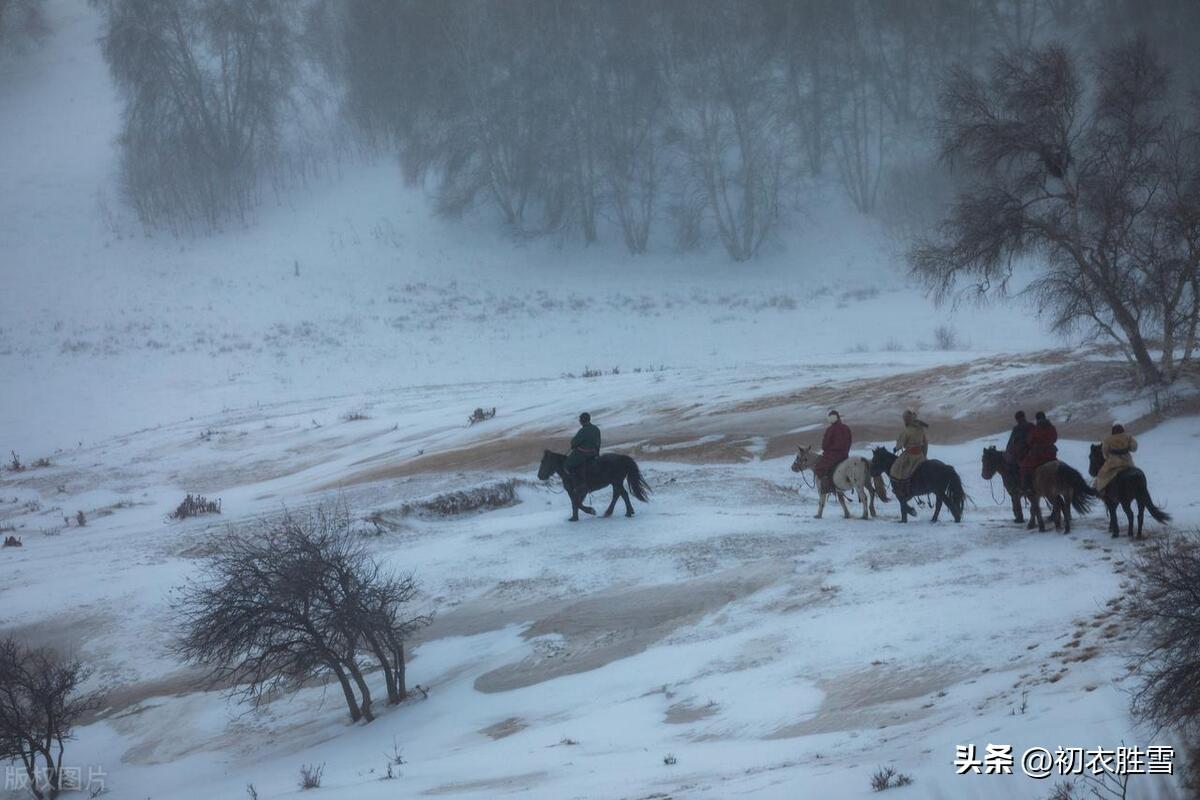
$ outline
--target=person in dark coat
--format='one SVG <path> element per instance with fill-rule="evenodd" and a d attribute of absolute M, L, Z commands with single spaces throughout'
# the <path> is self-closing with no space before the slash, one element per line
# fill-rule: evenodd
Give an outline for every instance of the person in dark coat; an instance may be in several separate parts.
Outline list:
<path fill-rule="evenodd" d="M 1018 410 L 1015 415 L 1015 424 L 1010 433 L 1004 452 L 1004 460 L 1010 472 L 1018 472 L 1020 463 L 1028 451 L 1028 437 L 1034 426 L 1027 419 L 1024 410 Z"/>
<path fill-rule="evenodd" d="M 1027 491 L 1032 489 L 1032 477 L 1035 470 L 1046 463 L 1057 459 L 1057 450 L 1056 443 L 1058 435 L 1055 427 L 1048 419 L 1043 411 L 1038 411 L 1035 416 L 1036 422 L 1029 434 L 1027 442 L 1029 448 L 1020 463 L 1022 484 Z"/>
<path fill-rule="evenodd" d="M 598 427 L 591 423 L 590 413 L 584 412 L 579 417 L 580 428 L 571 441 L 564 467 L 571 476 L 576 485 L 582 486 L 586 483 L 584 473 L 587 463 L 599 455 L 601 444 L 601 433 Z"/>
<path fill-rule="evenodd" d="M 821 447 L 822 453 L 814 465 L 814 471 L 823 489 L 832 483 L 833 472 L 840 463 L 848 457 L 852 444 L 852 431 L 841 419 L 840 414 L 832 408 L 827 415 L 828 425 L 824 433 Z"/>

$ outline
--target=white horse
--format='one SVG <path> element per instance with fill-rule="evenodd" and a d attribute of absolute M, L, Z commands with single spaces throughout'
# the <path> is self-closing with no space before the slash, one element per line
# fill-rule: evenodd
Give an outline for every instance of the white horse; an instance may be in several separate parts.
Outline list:
<path fill-rule="evenodd" d="M 851 456 L 840 463 L 834 471 L 832 478 L 832 486 L 822 490 L 820 479 L 814 476 L 819 496 L 819 505 L 815 518 L 822 518 L 828 493 L 835 494 L 847 519 L 852 517 L 843 492 L 855 490 L 862 505 L 862 519 L 866 520 L 876 516 L 875 499 L 877 495 L 885 502 L 889 500 L 882 479 L 878 476 L 871 478 L 870 463 L 866 458 Z M 811 446 L 800 446 L 796 457 L 791 467 L 793 472 L 812 471 L 818 457 Z"/>

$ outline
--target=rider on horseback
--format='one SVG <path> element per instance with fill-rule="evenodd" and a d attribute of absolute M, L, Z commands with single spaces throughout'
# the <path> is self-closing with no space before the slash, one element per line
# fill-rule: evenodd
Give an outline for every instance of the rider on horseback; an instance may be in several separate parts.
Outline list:
<path fill-rule="evenodd" d="M 598 427 L 592 424 L 590 414 L 586 412 L 579 415 L 580 430 L 572 438 L 564 466 L 575 487 L 586 493 L 586 470 L 588 463 L 599 455 L 601 444 L 601 433 Z"/>
<path fill-rule="evenodd" d="M 1048 419 L 1044 411 L 1038 411 L 1035 415 L 1036 423 L 1029 432 L 1026 452 L 1020 462 L 1022 487 L 1027 492 L 1032 492 L 1033 474 L 1042 465 L 1057 459 L 1057 450 L 1056 443 L 1058 436 L 1056 428 Z"/>
<path fill-rule="evenodd" d="M 825 492 L 833 492 L 833 472 L 840 463 L 848 458 L 852 443 L 852 433 L 849 427 L 843 423 L 838 412 L 832 408 L 827 415 L 828 426 L 823 436 L 821 455 L 812 468 L 817 479 L 820 491 Z"/>
<path fill-rule="evenodd" d="M 1137 449 L 1138 445 L 1137 440 L 1130 434 L 1126 433 L 1124 427 L 1119 424 L 1114 424 L 1110 434 L 1102 441 L 1101 446 L 1104 462 L 1096 478 L 1095 485 L 1096 490 L 1104 495 L 1111 481 L 1123 470 L 1134 466 L 1132 455 Z"/>
<path fill-rule="evenodd" d="M 1034 426 L 1027 419 L 1024 410 L 1018 410 L 1015 415 L 1016 424 L 1011 431 L 1003 455 L 1006 468 L 1009 474 L 1019 473 L 1019 465 L 1029 450 L 1029 435 Z"/>
<path fill-rule="evenodd" d="M 919 419 L 913 411 L 907 409 L 902 416 L 905 427 L 897 440 L 893 452 L 901 453 L 889 471 L 896 494 L 901 497 L 910 497 L 908 490 L 909 482 L 915 470 L 927 459 L 928 443 L 925 431 L 928 425 Z"/>

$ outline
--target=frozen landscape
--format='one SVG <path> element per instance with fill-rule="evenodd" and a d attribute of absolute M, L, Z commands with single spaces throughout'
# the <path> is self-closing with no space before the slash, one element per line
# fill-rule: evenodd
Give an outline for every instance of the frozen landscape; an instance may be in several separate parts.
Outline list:
<path fill-rule="evenodd" d="M 147 231 L 121 203 L 116 185 L 120 103 L 98 45 L 102 12 L 90 3 L 50 0 L 48 35 L 33 51 L 0 60 L 0 450 L 27 468 L 0 472 L 0 529 L 23 543 L 0 551 L 0 633 L 85 658 L 104 703 L 77 727 L 65 763 L 102 771 L 106 797 L 145 798 L 280 798 L 846 798 L 872 796 L 871 775 L 889 766 L 913 779 L 895 798 L 1046 798 L 1055 782 L 1020 775 L 955 775 L 956 745 L 1099 746 L 1177 744 L 1130 716 L 1129 627 L 1122 616 L 1141 542 L 1109 537 L 1102 507 L 1078 519 L 1070 535 L 1014 524 L 1000 482 L 981 478 L 982 448 L 1005 444 L 1013 411 L 1045 409 L 1059 426 L 1059 458 L 1086 472 L 1089 448 L 1118 420 L 1135 432 L 1156 503 L 1172 515 L 1170 528 L 1147 521 L 1148 537 L 1200 526 L 1192 463 L 1200 438 L 1196 376 L 1176 381 L 1168 400 L 1136 385 L 1119 352 L 1052 331 L 1027 303 L 935 305 L 882 228 L 836 199 L 815 201 L 751 263 L 729 264 L 720 252 L 627 254 L 612 241 L 583 248 L 554 237 L 518 240 L 500 230 L 437 217 L 391 159 L 356 157 L 259 211 L 253 224 L 194 237 Z M 199 569 L 219 534 L 278 514 L 332 503 L 347 508 L 370 555 L 419 582 L 418 611 L 434 617 L 409 643 L 409 697 L 368 724 L 350 723 L 335 684 L 307 686 L 255 709 L 199 684 L 199 673 L 173 656 L 173 596 Z M 827 409 L 837 408 L 855 433 L 854 454 L 894 444 L 902 410 L 915 407 L 929 424 L 930 455 L 956 467 L 971 498 L 960 525 L 923 507 L 902 527 L 894 497 L 874 520 L 842 519 L 834 502 L 817 521 L 815 489 L 790 467 L 798 445 L 819 445 Z M 572 526 L 560 482 L 536 479 L 543 449 L 564 450 L 584 409 L 604 431 L 604 450 L 635 456 L 653 493 L 632 517 L 587 517 Z M 176 522 L 168 516 L 187 493 L 220 500 L 221 513 Z M 1178 797 L 1173 777 L 1143 776 L 1132 781 L 1128 797 Z M 297 787 L 301 765 L 325 766 L 319 790 Z M 495 418 L 468 424 L 475 408 L 496 409 Z M 447 510 L 455 491 L 475 500 Z M 9 784 L 0 797 L 29 796 Z"/>

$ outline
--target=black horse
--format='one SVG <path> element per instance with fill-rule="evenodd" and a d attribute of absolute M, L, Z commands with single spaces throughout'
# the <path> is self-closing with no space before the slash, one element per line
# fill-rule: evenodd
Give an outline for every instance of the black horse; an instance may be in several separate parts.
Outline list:
<path fill-rule="evenodd" d="M 1004 454 L 994 446 L 984 448 L 982 456 L 982 478 L 987 481 L 991 481 L 994 475 L 999 474 L 1002 479 L 1003 486 L 1010 497 L 1015 522 L 1021 523 L 1025 522 L 1022 501 L 1023 493 L 1020 482 L 1019 470 L 1015 464 L 1011 464 L 1005 461 Z"/>
<path fill-rule="evenodd" d="M 604 454 L 594 459 L 587 465 L 585 470 L 586 488 L 577 487 L 564 468 L 566 455 L 545 450 L 538 473 L 538 478 L 544 481 L 556 474 L 562 479 L 564 488 L 572 501 L 572 515 L 569 521 L 578 521 L 579 510 L 594 515 L 596 510 L 584 504 L 587 493 L 611 485 L 613 495 L 604 517 L 611 516 L 618 498 L 623 499 L 626 507 L 626 517 L 634 516 L 634 510 L 623 484 L 627 482 L 630 491 L 639 501 L 648 502 L 649 487 L 643 478 L 634 459 L 626 455 L 614 454 Z"/>
<path fill-rule="evenodd" d="M 961 522 L 964 505 L 968 498 L 963 488 L 961 480 L 954 468 L 938 460 L 930 459 L 921 463 L 912 474 L 908 484 L 908 494 L 901 495 L 894 480 L 891 485 L 901 505 L 901 522 L 906 522 L 909 515 L 915 516 L 916 512 L 907 502 L 912 497 L 931 494 L 937 496 L 932 521 L 937 521 L 943 505 L 950 510 L 955 522 Z M 872 451 L 871 468 L 872 475 L 878 476 L 889 472 L 898 457 L 883 447 L 877 447 Z"/>
<path fill-rule="evenodd" d="M 1143 528 L 1144 514 L 1147 509 L 1155 520 L 1164 524 L 1170 521 L 1171 517 L 1156 507 L 1152 501 L 1145 474 L 1140 468 L 1128 467 L 1117 474 L 1100 494 L 1104 501 L 1109 514 L 1109 530 L 1113 537 L 1119 537 L 1119 527 L 1116 511 L 1119 502 L 1126 514 L 1128 522 L 1127 536 L 1134 537 L 1132 504 L 1136 502 L 1138 507 L 1137 524 L 1137 539 L 1143 539 Z M 1105 462 L 1101 444 L 1091 444 L 1089 458 L 1089 474 L 1096 477 Z"/>

